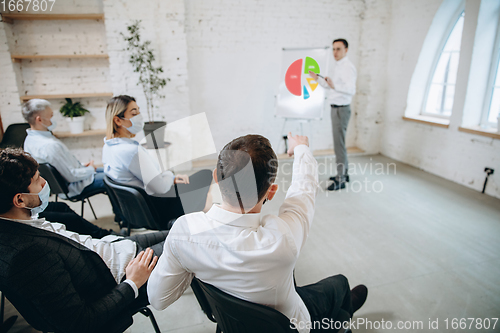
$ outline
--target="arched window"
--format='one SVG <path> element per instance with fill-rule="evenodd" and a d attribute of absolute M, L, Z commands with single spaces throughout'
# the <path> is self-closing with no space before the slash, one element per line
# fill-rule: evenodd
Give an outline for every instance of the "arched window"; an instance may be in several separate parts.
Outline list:
<path fill-rule="evenodd" d="M 456 21 L 444 45 L 436 63 L 432 76 L 432 80 L 428 83 L 426 98 L 422 112 L 422 115 L 445 117 L 449 117 L 451 114 L 455 92 L 455 87 L 457 76 L 461 42 L 462 33 L 464 21 L 464 12 L 462 12 Z"/>
<path fill-rule="evenodd" d="M 484 127 L 498 127 L 498 122 L 497 117 L 499 116 L 500 106 L 500 30 L 498 33 L 497 40 L 494 57 L 495 61 L 493 63 L 490 81 L 490 87 L 488 90 L 486 109 L 483 113 L 481 121 L 481 125 Z"/>

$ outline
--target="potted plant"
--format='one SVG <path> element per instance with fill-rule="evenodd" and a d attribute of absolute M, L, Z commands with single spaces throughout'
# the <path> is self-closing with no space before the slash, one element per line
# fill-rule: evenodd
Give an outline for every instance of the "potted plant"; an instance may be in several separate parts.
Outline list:
<path fill-rule="evenodd" d="M 142 86 L 147 105 L 147 113 L 149 121 L 145 123 L 144 128 L 148 148 L 163 148 L 164 144 L 164 135 L 166 122 L 162 121 L 154 121 L 154 117 L 155 103 L 158 98 L 164 98 L 165 96 L 160 94 L 161 90 L 166 86 L 168 80 L 160 76 L 163 71 L 162 67 L 156 67 L 153 65 L 155 58 L 151 45 L 151 41 L 141 41 L 140 30 L 140 20 L 136 20 L 131 25 L 127 26 L 128 35 L 121 34 L 127 44 L 126 50 L 130 52 L 129 62 L 133 65 L 134 71 L 139 74 L 139 79 L 137 85 Z"/>
<path fill-rule="evenodd" d="M 78 134 L 83 132 L 84 128 L 84 118 L 85 113 L 89 113 L 89 111 L 81 106 L 80 102 L 73 103 L 70 98 L 65 98 L 66 102 L 61 108 L 60 111 L 63 116 L 66 117 L 66 121 L 68 122 L 70 129 L 71 134 Z"/>

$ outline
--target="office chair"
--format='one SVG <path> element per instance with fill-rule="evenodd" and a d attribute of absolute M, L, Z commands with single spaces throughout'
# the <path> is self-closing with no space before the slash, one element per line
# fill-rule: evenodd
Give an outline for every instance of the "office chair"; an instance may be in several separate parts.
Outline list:
<path fill-rule="evenodd" d="M 64 333 L 54 329 L 51 324 L 46 321 L 45 319 L 33 305 L 25 303 L 23 303 L 22 308 L 16 308 L 31 326 L 37 330 L 41 331 L 45 333 L 51 332 L 58 333 Z M 154 315 L 148 306 L 140 306 L 131 310 L 132 314 L 140 313 L 145 316 L 149 318 L 154 329 L 155 333 L 161 333 L 161 332 L 154 316 Z M 108 332 L 111 333 L 120 333 L 125 331 L 132 323 L 132 321 L 123 321 L 123 322 L 118 329 Z M 6 325 L 6 330 L 1 332 L 6 332 L 14 323 L 18 316 L 13 316 L 6 320 L 4 324 Z M 2 292 L 2 304 L 3 306 L 4 296 Z M 4 330 L 4 326 L 0 324 L 0 329 Z M 7 326 L 8 322 L 11 321 L 10 326 Z"/>
<path fill-rule="evenodd" d="M 131 227 L 139 228 L 143 227 L 147 229 L 156 230 L 167 230 L 171 224 L 164 226 L 160 225 L 157 221 L 161 221 L 155 209 L 149 202 L 148 196 L 144 189 L 134 186 L 121 184 L 113 180 L 107 176 L 104 176 L 104 182 L 112 196 L 114 196 L 120 205 L 124 220 L 127 222 L 128 234 L 129 236 Z"/>
<path fill-rule="evenodd" d="M 102 193 L 106 193 L 106 191 L 102 189 L 96 189 L 93 191 L 84 195 L 78 195 L 71 197 L 68 196 L 68 183 L 62 176 L 53 166 L 48 163 L 39 164 L 39 170 L 40 174 L 49 184 L 51 189 L 51 193 L 56 195 L 56 202 L 60 194 L 66 195 L 66 199 L 72 202 L 76 202 L 81 201 L 81 215 L 83 218 L 84 212 L 84 204 L 86 199 L 93 213 L 95 219 L 97 219 L 95 212 L 89 199 L 92 196 Z"/>
<path fill-rule="evenodd" d="M 270 307 L 246 301 L 230 295 L 209 284 L 203 282 L 197 278 L 193 278 L 191 286 L 196 297 L 202 309 L 210 320 L 217 323 L 217 328 L 216 333 L 224 332 L 225 333 L 288 333 L 297 332 L 297 330 L 291 328 L 290 321 L 287 317 L 280 312 Z"/>
<path fill-rule="evenodd" d="M 0 143 L 0 148 L 5 148 L 9 147 L 16 148 L 23 148 L 24 142 L 27 135 L 26 129 L 30 128 L 30 125 L 27 123 L 16 123 L 14 124 L 10 124 L 7 128 Z"/>

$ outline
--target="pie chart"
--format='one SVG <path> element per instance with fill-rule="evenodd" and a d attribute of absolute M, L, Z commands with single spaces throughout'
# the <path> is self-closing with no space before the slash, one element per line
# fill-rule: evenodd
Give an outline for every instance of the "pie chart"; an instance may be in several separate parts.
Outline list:
<path fill-rule="evenodd" d="M 310 57 L 305 57 L 305 59 L 299 59 L 294 61 L 288 68 L 285 75 L 285 84 L 289 92 L 294 95 L 299 97 L 303 97 L 303 99 L 308 99 L 311 93 L 317 88 L 318 84 L 313 78 L 309 77 L 308 72 L 311 71 L 318 74 L 320 73 L 320 69 L 318 64 L 316 60 Z"/>

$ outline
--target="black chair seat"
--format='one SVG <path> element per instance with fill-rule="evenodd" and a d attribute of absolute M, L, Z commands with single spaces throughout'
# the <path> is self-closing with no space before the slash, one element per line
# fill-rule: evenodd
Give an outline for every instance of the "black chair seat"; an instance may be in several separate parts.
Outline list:
<path fill-rule="evenodd" d="M 108 190 L 108 194 L 114 198 L 119 203 L 124 220 L 127 222 L 128 232 L 129 236 L 131 227 L 140 228 L 144 228 L 154 230 L 165 230 L 169 229 L 170 224 L 165 223 L 161 224 L 157 221 L 161 221 L 161 220 L 153 206 L 149 200 L 149 197 L 144 189 L 134 186 L 122 184 L 115 181 L 107 176 L 104 176 L 104 182 Z"/>
<path fill-rule="evenodd" d="M 196 297 L 202 309 L 210 320 L 217 323 L 217 332 L 232 333 L 293 333 L 298 331 L 291 327 L 290 320 L 282 313 L 272 308 L 267 306 L 246 301 L 230 295 L 209 284 L 203 282 L 197 278 L 193 278 L 191 286 Z"/>

